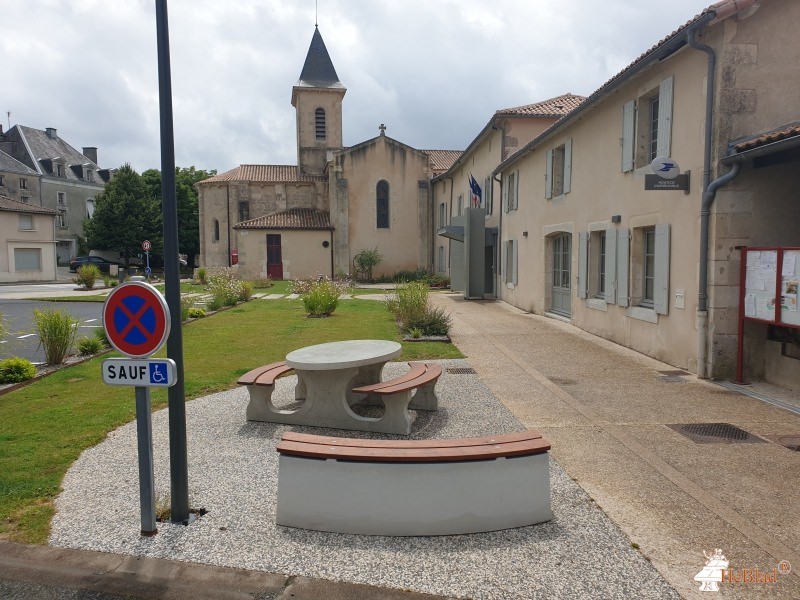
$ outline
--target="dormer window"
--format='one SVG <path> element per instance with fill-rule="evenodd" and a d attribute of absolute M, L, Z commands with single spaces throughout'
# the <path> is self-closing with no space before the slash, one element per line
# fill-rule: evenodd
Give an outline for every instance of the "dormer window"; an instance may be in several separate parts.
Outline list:
<path fill-rule="evenodd" d="M 60 163 L 58 163 L 54 166 L 56 166 L 56 176 L 60 177 L 64 177 L 64 165 Z"/>

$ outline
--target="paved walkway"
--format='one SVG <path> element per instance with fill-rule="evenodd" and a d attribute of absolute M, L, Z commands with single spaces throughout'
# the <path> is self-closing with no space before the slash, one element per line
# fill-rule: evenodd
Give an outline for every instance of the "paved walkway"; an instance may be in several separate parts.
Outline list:
<path fill-rule="evenodd" d="M 454 324 L 451 336 L 487 386 L 525 426 L 539 430 L 553 443 L 552 456 L 596 501 L 667 580 L 685 597 L 706 597 L 693 579 L 705 562 L 702 554 L 721 547 L 733 569 L 756 569 L 769 573 L 782 561 L 788 561 L 795 570 L 774 584 L 741 583 L 724 585 L 725 598 L 779 597 L 800 599 L 800 454 L 770 440 L 800 436 L 800 416 L 687 374 L 552 319 L 527 314 L 501 302 L 464 302 L 457 294 L 433 295 L 437 302 L 453 312 Z M 758 443 L 698 443 L 674 430 L 671 425 L 722 422 L 731 424 L 766 441 Z M 797 394 L 787 394 L 785 400 L 798 407 Z"/>
<path fill-rule="evenodd" d="M 723 583 L 720 598 L 800 598 L 800 489 L 800 454 L 774 441 L 800 436 L 800 415 L 693 376 L 578 330 L 565 323 L 524 313 L 500 302 L 465 302 L 456 294 L 434 294 L 434 299 L 453 314 L 452 337 L 493 395 L 504 403 L 525 426 L 541 431 L 553 444 L 552 456 L 622 530 L 639 550 L 684 598 L 708 598 L 693 578 L 704 567 L 704 554 L 721 548 L 736 575 L 772 574 L 779 564 L 792 566 L 791 574 L 778 574 L 776 583 Z M 65 558 L 56 560 L 48 555 L 54 549 L 11 546 L 16 549 L 16 580 L 42 582 L 63 573 L 84 573 L 73 586 L 134 594 L 135 587 L 101 588 L 100 573 L 114 562 L 113 574 L 134 586 L 156 577 L 166 598 L 183 598 L 158 574 L 161 568 L 175 569 L 170 561 L 121 559 L 116 555 L 59 550 Z M 315 592 L 294 594 L 292 578 L 259 574 L 260 582 L 276 586 L 237 597 L 290 598 L 423 598 L 401 592 L 314 580 L 303 580 Z M 712 437 L 700 443 L 676 431 L 681 424 L 727 423 L 758 437 L 755 442 L 728 443 Z M 190 564 L 179 576 L 200 582 L 194 597 L 224 597 L 209 595 L 231 576 L 231 570 Z M 0 544 L 0 572 L 9 573 L 9 545 Z M 786 406 L 800 406 L 797 395 L 783 390 Z M 243 591 L 252 580 L 241 578 Z"/>

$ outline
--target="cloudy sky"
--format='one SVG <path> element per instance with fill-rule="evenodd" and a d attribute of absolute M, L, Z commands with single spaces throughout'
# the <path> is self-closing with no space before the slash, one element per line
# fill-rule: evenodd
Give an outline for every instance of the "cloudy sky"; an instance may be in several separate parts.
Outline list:
<path fill-rule="evenodd" d="M 290 98 L 308 50 L 316 19 L 339 78 L 349 90 L 344 100 L 344 144 L 353 145 L 377 135 L 379 123 L 387 124 L 387 135 L 419 149 L 465 149 L 497 109 L 529 104 L 565 93 L 588 95 L 646 50 L 711 4 L 708 0 L 352 0 L 310 0 L 168 0 L 176 165 L 224 171 L 243 163 L 296 164 L 295 120 Z M 4 130 L 16 124 L 42 129 L 53 127 L 73 147 L 98 146 L 101 167 L 117 167 L 127 162 L 139 171 L 160 166 L 155 0 L 2 0 L 3 33 L 0 37 L 4 84 L 0 93 L 0 117 Z"/>

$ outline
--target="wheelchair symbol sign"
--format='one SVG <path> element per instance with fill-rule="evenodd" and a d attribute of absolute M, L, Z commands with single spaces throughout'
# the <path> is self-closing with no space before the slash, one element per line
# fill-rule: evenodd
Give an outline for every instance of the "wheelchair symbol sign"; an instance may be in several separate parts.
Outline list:
<path fill-rule="evenodd" d="M 120 385 L 142 387 L 170 387 L 175 385 L 177 377 L 176 363 L 171 359 L 143 359 L 113 358 L 104 361 L 102 367 L 102 378 L 105 383 L 111 385 Z"/>

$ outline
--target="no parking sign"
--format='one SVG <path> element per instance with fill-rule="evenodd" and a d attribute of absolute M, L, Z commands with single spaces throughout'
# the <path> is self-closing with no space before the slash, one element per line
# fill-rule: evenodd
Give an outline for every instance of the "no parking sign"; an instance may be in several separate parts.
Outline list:
<path fill-rule="evenodd" d="M 120 285 L 110 293 L 103 306 L 103 324 L 110 343 L 115 349 L 133 358 L 141 358 L 151 355 L 163 345 L 169 335 L 170 325 L 169 309 L 164 298 L 156 288 L 145 282 L 136 281 Z"/>

